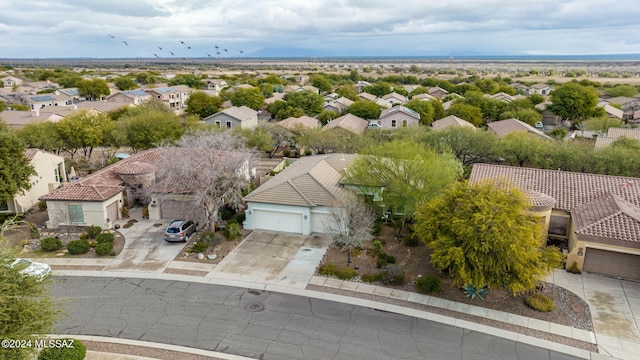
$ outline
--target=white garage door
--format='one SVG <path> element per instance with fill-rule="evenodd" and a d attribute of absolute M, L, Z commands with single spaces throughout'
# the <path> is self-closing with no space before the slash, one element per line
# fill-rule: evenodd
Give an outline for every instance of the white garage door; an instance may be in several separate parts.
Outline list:
<path fill-rule="evenodd" d="M 310 231 L 317 233 L 326 233 L 325 227 L 325 223 L 330 216 L 330 214 L 326 213 L 315 212 L 311 212 L 311 224 L 312 230 Z"/>
<path fill-rule="evenodd" d="M 267 230 L 287 232 L 298 233 L 302 233 L 302 213 L 297 213 L 281 212 L 265 210 L 254 210 L 253 221 L 255 230 Z"/>

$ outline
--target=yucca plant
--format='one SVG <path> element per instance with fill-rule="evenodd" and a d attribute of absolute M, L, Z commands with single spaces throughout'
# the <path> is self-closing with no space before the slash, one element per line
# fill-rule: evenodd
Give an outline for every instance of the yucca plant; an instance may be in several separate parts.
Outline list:
<path fill-rule="evenodd" d="M 463 287 L 466 297 L 473 299 L 480 298 L 478 299 L 483 300 L 484 298 L 489 292 L 489 291 L 486 284 L 480 288 L 476 288 L 475 286 L 471 285 L 465 285 L 467 286 Z"/>

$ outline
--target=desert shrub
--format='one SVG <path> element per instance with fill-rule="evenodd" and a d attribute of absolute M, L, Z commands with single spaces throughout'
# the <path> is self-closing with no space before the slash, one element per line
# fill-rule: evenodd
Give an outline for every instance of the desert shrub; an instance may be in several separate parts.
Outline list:
<path fill-rule="evenodd" d="M 30 223 L 29 227 L 30 237 L 32 239 L 39 239 L 40 237 L 40 233 L 38 229 L 35 224 L 31 223 Z"/>
<path fill-rule="evenodd" d="M 377 268 L 381 268 L 387 265 L 389 263 L 386 260 L 386 258 L 378 257 L 376 261 L 376 266 Z"/>
<path fill-rule="evenodd" d="M 526 304 L 533 309 L 542 312 L 550 312 L 554 310 L 555 306 L 553 300 L 547 296 L 537 293 L 539 294 L 534 294 L 526 298 L 525 299 Z"/>
<path fill-rule="evenodd" d="M 95 248 L 98 244 L 99 243 L 95 240 L 92 240 L 88 243 L 90 243 L 90 247 Z"/>
<path fill-rule="evenodd" d="M 374 222 L 372 230 L 372 234 L 377 236 L 378 235 L 381 233 L 383 223 L 383 219 L 381 218 L 377 218 Z"/>
<path fill-rule="evenodd" d="M 436 293 L 441 291 L 442 287 L 442 281 L 438 277 L 431 275 L 426 275 L 416 279 L 415 286 L 420 293 L 425 294 Z"/>
<path fill-rule="evenodd" d="M 381 276 L 379 273 L 371 273 L 367 274 L 363 274 L 361 277 L 362 281 L 368 283 L 372 283 L 377 281 L 380 280 Z"/>
<path fill-rule="evenodd" d="M 384 252 L 379 252 L 378 254 L 378 258 L 376 263 L 378 268 L 381 268 L 388 264 L 395 264 L 396 260 L 396 258 L 395 257 Z"/>
<path fill-rule="evenodd" d="M 481 287 L 476 287 L 472 285 L 467 285 L 463 287 L 463 291 L 466 297 L 467 297 L 473 300 L 474 299 L 479 298 L 480 300 L 484 300 L 484 298 L 489 292 L 487 285 L 485 285 Z"/>
<path fill-rule="evenodd" d="M 228 220 L 227 220 L 226 224 L 228 225 L 229 224 L 238 224 L 237 218 L 233 217 Z"/>
<path fill-rule="evenodd" d="M 232 241 L 236 239 L 240 234 L 240 229 L 239 224 L 235 223 L 230 223 L 232 224 L 227 224 L 226 228 L 225 226 L 224 234 L 227 239 L 227 240 Z"/>
<path fill-rule="evenodd" d="M 578 267 L 577 262 L 574 261 L 571 266 L 566 270 L 569 272 L 575 274 L 580 274 L 581 272 Z"/>
<path fill-rule="evenodd" d="M 402 240 L 402 241 L 405 246 L 412 247 L 418 246 L 420 244 L 420 240 L 415 234 L 411 234 L 407 236 L 405 236 Z"/>
<path fill-rule="evenodd" d="M 87 253 L 89 251 L 90 247 L 89 241 L 85 239 L 78 239 L 80 240 L 76 240 L 70 241 L 67 245 L 67 249 L 69 253 L 70 254 L 74 255 Z"/>
<path fill-rule="evenodd" d="M 241 224 L 245 221 L 246 217 L 245 213 L 239 213 L 241 214 L 237 214 L 235 220 L 236 218 L 237 223 Z"/>
<path fill-rule="evenodd" d="M 313 153 L 311 149 L 306 149 L 304 153 L 306 155 L 304 156 L 309 156 L 313 154 Z"/>
<path fill-rule="evenodd" d="M 95 239 L 98 243 L 99 244 L 109 242 L 113 243 L 114 239 L 114 234 L 110 233 L 101 233 L 95 237 Z"/>
<path fill-rule="evenodd" d="M 337 271 L 337 266 L 334 264 L 323 264 L 319 269 L 319 271 L 318 271 L 320 275 L 329 276 L 334 276 Z"/>
<path fill-rule="evenodd" d="M 102 228 L 99 226 L 90 226 L 87 230 L 87 234 L 90 239 L 94 239 L 97 236 L 102 232 Z"/>
<path fill-rule="evenodd" d="M 214 242 L 215 236 L 215 232 L 209 231 L 202 233 L 200 238 L 200 242 L 204 242 L 204 243 L 212 245 L 215 241 Z"/>
<path fill-rule="evenodd" d="M 373 243 L 374 249 L 377 255 L 383 251 L 383 244 L 382 240 L 377 239 L 373 241 Z"/>
<path fill-rule="evenodd" d="M 38 355 L 38 360 L 83 360 L 86 355 L 86 348 L 82 342 L 75 339 L 71 345 L 70 341 L 72 339 L 58 339 L 55 341 L 59 341 L 62 346 L 48 347 L 43 349 Z M 60 342 L 64 340 L 64 343 Z M 63 346 L 65 345 L 69 345 L 71 346 Z"/>
<path fill-rule="evenodd" d="M 82 233 L 81 235 L 80 233 L 79 239 L 86 240 L 87 240 L 89 239 L 89 235 L 86 233 Z"/>
<path fill-rule="evenodd" d="M 235 214 L 236 213 L 234 209 L 228 206 L 224 206 L 220 212 L 220 218 L 225 221 L 226 221 L 232 218 Z"/>
<path fill-rule="evenodd" d="M 95 248 L 96 255 L 103 256 L 110 254 L 112 252 L 113 248 L 113 242 L 101 242 L 103 243 L 98 243 Z"/>
<path fill-rule="evenodd" d="M 53 237 L 49 237 L 41 240 L 40 245 L 43 251 L 47 251 L 47 252 L 59 250 L 63 246 L 61 241 L 58 239 Z"/>
<path fill-rule="evenodd" d="M 380 272 L 381 279 L 384 284 L 395 285 L 403 284 L 405 280 L 405 275 L 403 271 L 397 266 L 393 264 L 390 264 L 383 266 Z"/>
<path fill-rule="evenodd" d="M 289 150 L 284 150 L 283 153 L 283 157 L 290 157 L 291 155 L 291 151 Z"/>
<path fill-rule="evenodd" d="M 342 280 L 349 280 L 357 276 L 357 272 L 353 268 L 346 266 L 345 267 L 341 267 L 337 269 L 337 271 L 335 275 L 336 277 Z"/>
<path fill-rule="evenodd" d="M 192 247 L 192 252 L 197 253 L 202 253 L 206 251 L 208 249 L 209 245 L 206 243 L 202 241 L 197 241 Z"/>
<path fill-rule="evenodd" d="M 47 210 L 47 205 L 46 201 L 40 201 L 38 204 L 38 209 L 42 211 Z"/>

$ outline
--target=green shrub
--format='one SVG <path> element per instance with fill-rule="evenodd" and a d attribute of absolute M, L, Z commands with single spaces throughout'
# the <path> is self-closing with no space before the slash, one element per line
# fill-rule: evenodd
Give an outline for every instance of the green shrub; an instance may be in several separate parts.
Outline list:
<path fill-rule="evenodd" d="M 38 204 L 38 209 L 42 211 L 47 210 L 47 205 L 46 201 L 40 201 Z"/>
<path fill-rule="evenodd" d="M 39 354 L 37 360 L 83 360 L 86 355 L 86 348 L 82 342 L 78 340 L 74 339 L 56 339 L 62 346 L 57 346 L 44 348 Z M 70 340 L 73 340 L 73 343 L 71 344 Z"/>
<path fill-rule="evenodd" d="M 94 239 L 97 236 L 102 232 L 102 228 L 99 226 L 91 226 L 87 229 L 87 233 L 90 239 Z"/>
<path fill-rule="evenodd" d="M 312 150 L 310 149 L 306 149 L 304 153 L 306 156 L 309 156 L 313 154 Z"/>
<path fill-rule="evenodd" d="M 225 221 L 231 219 L 235 214 L 235 210 L 232 208 L 228 206 L 225 206 L 220 212 L 220 218 Z"/>
<path fill-rule="evenodd" d="M 41 240 L 40 245 L 43 251 L 45 251 L 49 252 L 58 250 L 62 248 L 62 242 L 58 239 L 53 237 L 49 237 Z"/>
<path fill-rule="evenodd" d="M 319 271 L 318 271 L 320 275 L 336 277 L 343 280 L 348 280 L 353 278 L 357 276 L 357 272 L 352 268 L 346 266 L 338 268 L 335 264 L 325 264 L 320 267 Z"/>
<path fill-rule="evenodd" d="M 381 279 L 381 275 L 378 273 L 371 273 L 367 274 L 363 274 L 361 277 L 362 281 L 368 283 L 372 283 L 377 281 Z"/>
<path fill-rule="evenodd" d="M 376 263 L 378 268 L 381 268 L 388 264 L 395 264 L 396 260 L 396 258 L 395 257 L 384 252 L 379 252 L 378 255 L 377 263 Z"/>
<path fill-rule="evenodd" d="M 110 242 L 113 243 L 115 238 L 113 233 L 99 233 L 95 238 L 98 244 Z"/>
<path fill-rule="evenodd" d="M 377 268 L 381 268 L 387 265 L 389 263 L 386 260 L 386 258 L 380 257 L 378 257 L 376 261 L 376 264 Z"/>
<path fill-rule="evenodd" d="M 93 248 L 95 248 L 98 244 L 99 243 L 95 240 L 92 240 L 88 243 L 90 243 L 90 247 Z"/>
<path fill-rule="evenodd" d="M 70 241 L 67 245 L 67 249 L 69 253 L 70 254 L 74 255 L 87 253 L 88 252 L 90 248 L 90 244 L 88 240 L 84 239 L 78 239 L 80 240 L 76 240 Z"/>
<path fill-rule="evenodd" d="M 441 291 L 442 287 L 442 281 L 438 277 L 431 275 L 426 275 L 419 278 L 415 281 L 415 286 L 420 293 L 425 294 L 436 293 Z"/>
<path fill-rule="evenodd" d="M 337 266 L 333 264 L 323 264 L 319 269 L 319 271 L 318 271 L 320 275 L 329 276 L 333 276 L 336 274 L 337 270 Z"/>
<path fill-rule="evenodd" d="M 291 151 L 289 150 L 284 150 L 283 153 L 283 157 L 290 157 L 291 155 Z"/>
<path fill-rule="evenodd" d="M 374 222 L 372 230 L 372 234 L 377 236 L 378 235 L 381 233 L 383 223 L 383 219 L 381 218 L 377 218 Z"/>
<path fill-rule="evenodd" d="M 549 312 L 553 311 L 555 307 L 554 302 L 551 298 L 542 294 L 535 294 L 525 298 L 526 304 L 531 308 L 538 311 L 543 312 Z"/>
<path fill-rule="evenodd" d="M 227 240 L 231 241 L 235 240 L 239 235 L 240 237 L 240 228 L 239 224 L 235 223 L 230 223 L 232 224 L 227 224 L 227 225 L 224 230 L 224 234 L 227 239 Z"/>
<path fill-rule="evenodd" d="M 208 249 L 209 245 L 206 243 L 202 241 L 197 241 L 192 247 L 192 252 L 197 253 L 202 253 L 206 251 Z"/>
<path fill-rule="evenodd" d="M 405 246 L 412 247 L 418 246 L 420 244 L 420 240 L 415 234 L 411 234 L 407 236 L 405 236 L 402 240 L 402 241 Z"/>
<path fill-rule="evenodd" d="M 575 274 L 580 274 L 581 272 L 578 267 L 577 262 L 574 261 L 571 266 L 566 270 L 569 272 Z"/>
<path fill-rule="evenodd" d="M 98 243 L 95 248 L 96 255 L 103 256 L 110 254 L 113 249 L 113 242 L 101 242 L 103 243 Z"/>
<path fill-rule="evenodd" d="M 383 267 L 380 272 L 381 279 L 384 284 L 397 285 L 403 284 L 405 280 L 405 275 L 403 271 L 397 266 L 393 264 L 390 264 Z"/>
<path fill-rule="evenodd" d="M 242 224 L 246 220 L 246 216 L 245 213 L 239 213 L 241 214 L 237 214 L 235 220 L 236 218 L 237 223 Z"/>
<path fill-rule="evenodd" d="M 31 224 L 29 228 L 30 234 L 30 238 L 33 239 L 37 239 L 40 237 L 40 233 L 37 227 L 33 224 Z"/>
<path fill-rule="evenodd" d="M 383 244 L 382 240 L 377 239 L 373 241 L 373 243 L 374 249 L 377 255 L 383 251 Z"/>
<path fill-rule="evenodd" d="M 87 240 L 89 239 L 89 235 L 86 233 L 82 233 L 81 235 L 80 233 L 79 239 L 86 240 Z"/>

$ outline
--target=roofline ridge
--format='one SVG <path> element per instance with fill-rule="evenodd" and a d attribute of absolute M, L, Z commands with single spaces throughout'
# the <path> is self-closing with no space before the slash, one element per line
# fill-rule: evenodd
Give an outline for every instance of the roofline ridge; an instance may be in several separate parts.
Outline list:
<path fill-rule="evenodd" d="M 335 199 L 337 200 L 337 199 L 333 193 L 323 184 L 314 176 L 309 172 L 309 176 L 320 186 Z M 325 161 L 325 158 L 324 158 L 319 161 L 311 170 L 317 166 L 320 162 L 324 162 L 328 167 L 335 171 L 335 170 L 330 164 Z M 340 173 L 336 171 L 338 174 Z"/>
<path fill-rule="evenodd" d="M 290 184 L 290 185 L 306 202 L 311 206 L 313 206 L 317 205 L 308 198 L 291 180 L 292 179 L 287 179 L 286 183 Z"/>
<path fill-rule="evenodd" d="M 618 209 L 611 214 L 589 224 L 584 226 L 581 228 L 576 230 L 576 232 L 591 229 L 598 225 L 602 223 L 625 213 L 622 210 Z"/>

